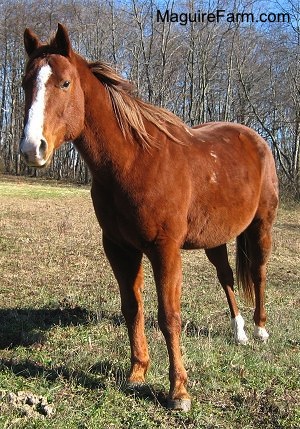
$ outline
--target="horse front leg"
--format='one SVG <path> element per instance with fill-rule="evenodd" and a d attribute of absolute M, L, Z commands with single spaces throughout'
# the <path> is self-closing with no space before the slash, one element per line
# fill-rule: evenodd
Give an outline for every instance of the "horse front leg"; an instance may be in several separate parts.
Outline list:
<path fill-rule="evenodd" d="M 112 242 L 103 234 L 103 244 L 106 255 L 109 261 L 119 285 L 121 300 L 121 305 L 122 313 L 125 319 L 129 335 L 131 350 L 131 368 L 128 377 L 128 383 L 133 385 L 145 382 L 145 377 L 149 364 L 149 357 L 147 343 L 144 331 L 144 319 L 142 293 L 143 285 L 143 272 L 141 263 L 142 259 L 142 253 L 134 249 L 130 248 L 121 247 Z"/>
<path fill-rule="evenodd" d="M 157 291 L 158 301 L 158 322 L 166 341 L 170 361 L 169 371 L 170 389 L 168 399 L 168 408 L 188 411 L 191 406 L 191 399 L 186 389 L 187 379 L 187 374 L 183 364 L 180 347 L 181 322 L 180 305 L 182 277 L 181 260 L 179 246 L 173 243 L 164 243 L 156 244 L 155 248 L 152 248 L 148 255 L 151 262 L 154 274 Z"/>

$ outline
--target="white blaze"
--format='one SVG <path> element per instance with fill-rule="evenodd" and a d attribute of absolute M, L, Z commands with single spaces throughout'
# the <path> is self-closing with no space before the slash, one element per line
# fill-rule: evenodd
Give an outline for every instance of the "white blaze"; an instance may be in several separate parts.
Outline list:
<path fill-rule="evenodd" d="M 36 158 L 39 158 L 39 148 L 42 140 L 46 140 L 43 135 L 44 117 L 46 94 L 46 85 L 52 73 L 51 67 L 47 64 L 42 66 L 39 71 L 36 80 L 36 87 L 37 89 L 36 96 L 29 110 L 28 115 L 28 119 L 26 125 L 24 129 L 24 136 L 22 140 L 21 147 L 22 152 L 32 155 L 35 155 Z"/>

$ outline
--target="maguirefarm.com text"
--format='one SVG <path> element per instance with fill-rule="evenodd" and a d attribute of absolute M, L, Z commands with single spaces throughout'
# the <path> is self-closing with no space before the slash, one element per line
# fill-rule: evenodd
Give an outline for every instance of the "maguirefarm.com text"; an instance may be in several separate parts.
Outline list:
<path fill-rule="evenodd" d="M 218 23 L 222 22 L 235 23 L 290 23 L 290 15 L 287 13 L 275 13 L 271 12 L 259 13 L 256 17 L 254 13 L 234 13 L 226 12 L 226 10 L 218 9 L 214 12 L 203 12 L 199 10 L 196 12 L 178 13 L 168 9 L 162 11 L 158 9 L 156 17 L 158 22 L 178 23 L 181 25 L 186 25 L 189 23 Z"/>

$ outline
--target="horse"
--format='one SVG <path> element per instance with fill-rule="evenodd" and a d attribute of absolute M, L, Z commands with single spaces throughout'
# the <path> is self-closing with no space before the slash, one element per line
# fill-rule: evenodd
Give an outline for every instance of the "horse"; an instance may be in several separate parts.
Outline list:
<path fill-rule="evenodd" d="M 54 151 L 67 141 L 72 141 L 87 164 L 92 176 L 91 195 L 96 216 L 102 230 L 104 251 L 119 285 L 122 312 L 127 326 L 131 350 L 131 365 L 127 381 L 131 387 L 144 382 L 149 363 L 149 354 L 145 335 L 142 294 L 143 284 L 142 256 L 146 256 L 152 265 L 158 300 L 158 322 L 166 342 L 169 359 L 169 378 L 170 386 L 167 402 L 167 408 L 188 411 L 191 406 L 191 398 L 187 390 L 187 374 L 180 351 L 181 322 L 180 303 L 182 282 L 181 249 L 204 249 L 209 260 L 215 267 L 219 281 L 225 292 L 230 310 L 234 341 L 239 344 L 246 344 L 248 340 L 244 327 L 244 320 L 239 311 L 235 297 L 233 272 L 229 264 L 226 243 L 236 238 L 236 267 L 238 283 L 247 303 L 254 306 L 254 337 L 262 341 L 267 341 L 265 301 L 266 265 L 271 251 L 272 229 L 278 205 L 278 184 L 273 156 L 265 140 L 253 130 L 241 124 L 222 122 L 205 123 L 191 129 L 171 112 L 143 101 L 135 94 L 132 84 L 103 62 L 89 62 L 73 50 L 68 30 L 61 23 L 50 41 L 44 44 L 31 29 L 26 28 L 23 36 L 28 59 L 22 84 L 25 94 L 25 113 L 23 133 L 20 142 L 20 151 L 29 167 L 44 168 L 51 162 Z"/>

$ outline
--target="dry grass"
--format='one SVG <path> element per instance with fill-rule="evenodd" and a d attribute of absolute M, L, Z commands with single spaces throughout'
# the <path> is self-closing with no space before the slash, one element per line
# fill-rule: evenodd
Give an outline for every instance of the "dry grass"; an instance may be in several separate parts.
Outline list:
<path fill-rule="evenodd" d="M 299 306 L 300 302 L 299 281 L 299 234 L 300 219 L 299 206 L 289 209 L 281 208 L 274 232 L 274 251 L 270 262 L 267 304 L 271 337 L 269 343 L 264 346 L 253 341 L 246 347 L 233 346 L 229 324 L 229 313 L 224 295 L 216 280 L 215 273 L 202 252 L 183 252 L 184 284 L 182 303 L 183 326 L 182 347 L 190 381 L 190 391 L 194 400 L 192 411 L 188 414 L 170 413 L 163 408 L 167 386 L 167 357 L 165 344 L 156 322 L 156 298 L 150 266 L 145 260 L 146 284 L 144 295 L 146 311 L 146 328 L 152 360 L 147 389 L 141 392 L 128 392 L 124 390 L 126 370 L 129 362 L 129 349 L 126 329 L 121 315 L 118 288 L 101 248 L 101 232 L 94 215 L 88 189 L 37 181 L 1 178 L 0 184 L 0 421 L 1 428 L 144 428 L 299 428 Z M 46 398 L 55 411 L 51 417 L 32 417 L 1 398 L 1 389 L 3 399 L 10 392 L 28 391 Z M 252 310 L 241 303 L 241 309 L 251 333 Z M 230 247 L 233 259 L 233 243 Z"/>

